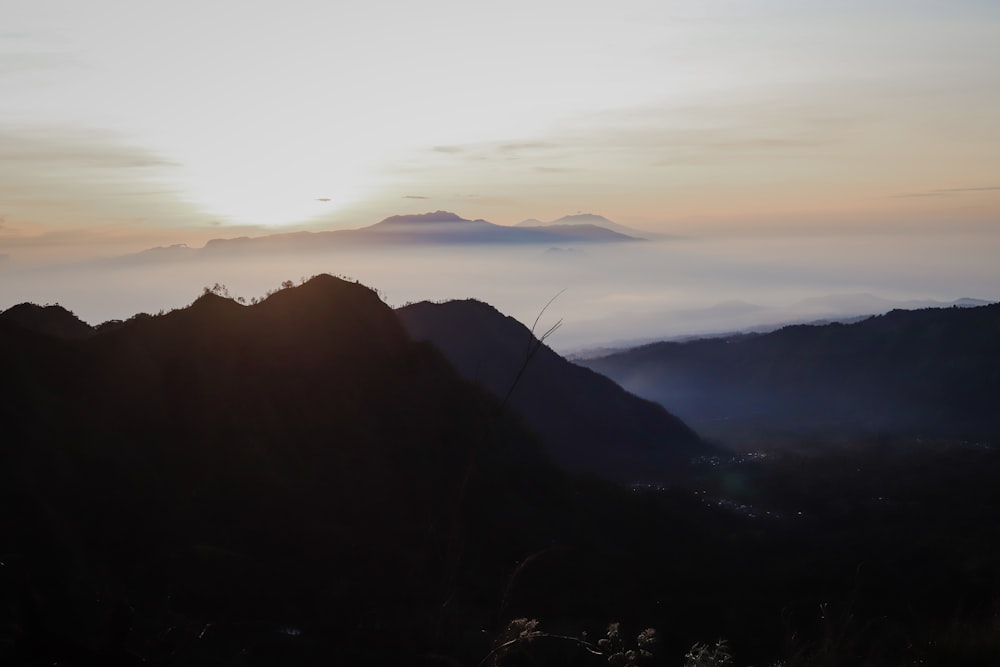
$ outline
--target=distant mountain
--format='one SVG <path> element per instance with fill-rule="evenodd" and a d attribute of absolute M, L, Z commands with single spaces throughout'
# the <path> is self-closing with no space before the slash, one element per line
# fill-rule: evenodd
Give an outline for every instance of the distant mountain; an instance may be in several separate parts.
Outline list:
<path fill-rule="evenodd" d="M 567 215 L 555 220 L 545 222 L 534 219 L 530 219 L 517 223 L 516 227 L 533 228 L 554 228 L 571 226 L 590 225 L 614 231 L 625 235 L 643 238 L 653 236 L 653 234 L 625 226 L 615 222 L 603 216 L 589 213 L 580 213 L 582 214 Z"/>
<path fill-rule="evenodd" d="M 801 317 L 820 317 L 839 318 L 883 314 L 895 309 L 904 309 L 908 310 L 956 306 L 961 307 L 975 307 L 990 304 L 987 300 L 964 298 L 949 302 L 944 302 L 930 299 L 896 300 L 883 298 L 867 293 L 847 293 L 845 294 L 834 294 L 803 299 L 789 307 L 787 312 L 796 314 Z"/>
<path fill-rule="evenodd" d="M 22 303 L 0 312 L 0 320 L 10 322 L 31 331 L 60 338 L 75 339 L 85 338 L 93 335 L 94 329 L 70 311 L 58 305 L 51 305 L 41 306 L 30 303 Z"/>
<path fill-rule="evenodd" d="M 660 406 L 629 394 L 609 379 L 566 360 L 538 341 L 524 325 L 480 301 L 466 300 L 436 304 L 423 302 L 402 307 L 396 311 L 413 338 L 428 341 L 438 347 L 466 379 L 486 387 L 501 399 L 510 392 L 510 405 L 541 438 L 550 456 L 564 468 L 625 481 L 663 480 L 683 474 L 687 461 L 709 451 L 691 429 Z"/>
<path fill-rule="evenodd" d="M 470 221 L 450 212 L 437 211 L 421 214 L 392 216 L 367 227 L 320 232 L 299 232 L 250 237 L 211 239 L 203 248 L 190 248 L 184 244 L 155 248 L 124 258 L 124 262 L 166 261 L 204 257 L 240 256 L 250 254 L 310 253 L 362 246 L 462 245 L 553 245 L 633 242 L 643 239 L 591 224 L 576 224 L 542 228 L 527 228 L 499 225 L 480 219 Z"/>
<path fill-rule="evenodd" d="M 803 325 L 786 327 L 774 332 L 670 343 L 657 343 L 578 363 L 611 377 L 636 394 L 664 404 L 702 433 L 721 438 L 763 441 L 774 438 L 837 437 L 878 434 L 965 438 L 1000 438 L 1000 416 L 995 399 L 1000 395 L 1000 303 L 986 306 L 893 311 L 852 324 Z"/>
<path fill-rule="evenodd" d="M 586 342 L 576 344 L 573 359 L 605 356 L 609 352 L 666 340 L 679 341 L 710 337 L 729 337 L 742 333 L 767 333 L 786 326 L 801 324 L 851 323 L 896 309 L 910 309 L 952 307 L 974 307 L 991 304 L 988 300 L 964 298 L 948 302 L 928 299 L 892 300 L 865 293 L 848 293 L 806 298 L 787 305 L 767 306 L 739 300 L 729 300 L 711 305 L 637 313 L 617 313 L 577 324 L 579 329 L 589 333 Z"/>

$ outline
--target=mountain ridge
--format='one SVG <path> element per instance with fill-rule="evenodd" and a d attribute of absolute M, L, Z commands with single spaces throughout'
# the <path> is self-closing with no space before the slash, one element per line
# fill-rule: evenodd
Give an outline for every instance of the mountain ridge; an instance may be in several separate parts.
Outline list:
<path fill-rule="evenodd" d="M 440 303 L 421 302 L 396 309 L 411 336 L 434 343 L 465 378 L 489 389 L 500 398 L 509 397 L 510 405 L 540 437 L 555 461 L 569 469 L 633 482 L 638 480 L 661 481 L 681 475 L 692 458 L 712 452 L 692 430 L 666 409 L 629 394 L 607 378 L 563 359 L 544 344 L 525 325 L 482 302 L 473 299 Z"/>
<path fill-rule="evenodd" d="M 721 437 L 764 440 L 774 436 L 802 439 L 819 435 L 833 438 L 886 433 L 908 434 L 915 437 L 1000 438 L 1000 420 L 989 398 L 1000 394 L 1000 303 L 982 306 L 895 310 L 850 324 L 794 325 L 766 333 L 651 344 L 597 358 L 576 361 L 612 378 L 639 395 L 668 405 L 702 432 Z"/>

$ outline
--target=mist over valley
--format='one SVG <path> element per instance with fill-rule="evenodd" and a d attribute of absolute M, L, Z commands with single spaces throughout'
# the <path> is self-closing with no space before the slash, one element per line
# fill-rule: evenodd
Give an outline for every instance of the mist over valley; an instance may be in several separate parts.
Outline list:
<path fill-rule="evenodd" d="M 561 292 L 549 313 L 565 323 L 548 344 L 564 353 L 683 337 L 767 328 L 793 323 L 849 318 L 901 308 L 947 305 L 964 297 L 986 301 L 994 297 L 994 254 L 974 236 L 923 236 L 909 238 L 877 233 L 816 236 L 778 236 L 761 238 L 628 236 L 611 230 L 606 237 L 594 222 L 614 223 L 600 216 L 568 216 L 575 224 L 509 228 L 440 211 L 417 216 L 398 216 L 350 230 L 273 235 L 212 241 L 200 247 L 169 246 L 101 259 L 69 262 L 9 261 L 0 266 L 0 308 L 24 301 L 62 304 L 91 324 L 184 306 L 206 286 L 223 283 L 234 297 L 257 298 L 279 283 L 330 271 L 378 288 L 386 302 L 395 306 L 422 300 L 479 299 L 529 325 L 550 297 Z M 544 230 L 563 230 L 548 236 L 518 236 Z"/>

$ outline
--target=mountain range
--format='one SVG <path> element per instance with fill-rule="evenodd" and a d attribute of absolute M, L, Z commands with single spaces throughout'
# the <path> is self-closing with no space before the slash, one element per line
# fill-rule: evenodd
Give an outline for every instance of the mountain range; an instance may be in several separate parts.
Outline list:
<path fill-rule="evenodd" d="M 320 252 L 346 247 L 370 247 L 389 246 L 486 244 L 513 245 L 533 244 L 548 245 L 635 242 L 643 239 L 587 222 L 540 228 L 497 225 L 481 219 L 468 220 L 446 210 L 421 214 L 395 215 L 363 228 L 315 232 L 301 232 L 274 234 L 257 237 L 221 238 L 210 240 L 203 248 L 192 248 L 182 244 L 153 248 L 128 257 L 133 261 L 159 260 L 164 261 L 197 257 L 203 258 L 253 254 Z"/>
<path fill-rule="evenodd" d="M 720 439 L 767 441 L 868 436 L 878 434 L 955 438 L 1000 438 L 1000 417 L 995 400 L 1000 394 L 1000 303 L 982 306 L 897 310 L 850 324 L 799 325 L 764 334 L 749 334 L 685 341 L 656 343 L 578 362 L 615 380 L 627 389 L 666 406 L 702 433 Z"/>
<path fill-rule="evenodd" d="M 510 398 L 508 406 L 539 439 L 546 455 L 564 469 L 620 482 L 634 482 L 639 479 L 661 482 L 684 475 L 691 459 L 711 452 L 690 428 L 657 404 L 628 393 L 608 378 L 565 360 L 541 342 L 524 325 L 482 302 L 467 300 L 434 304 L 427 301 L 399 308 L 394 312 L 411 338 L 433 344 L 467 381 L 486 389 L 499 400 Z M 122 328 L 126 323 L 114 321 L 92 327 L 61 306 L 23 303 L 0 313 L 0 320 L 55 339 L 82 340 Z M 236 304 L 207 291 L 203 298 Z M 142 320 L 151 316 L 141 315 L 133 319 Z"/>

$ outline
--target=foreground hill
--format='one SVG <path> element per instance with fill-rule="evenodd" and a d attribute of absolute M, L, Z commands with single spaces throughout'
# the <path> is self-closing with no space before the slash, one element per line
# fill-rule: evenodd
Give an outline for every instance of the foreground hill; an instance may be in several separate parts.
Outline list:
<path fill-rule="evenodd" d="M 852 324 L 830 324 L 822 326 L 791 326 L 772 333 L 672 343 L 658 343 L 579 363 L 611 377 L 633 392 L 668 406 L 697 429 L 723 438 L 816 437 L 831 438 L 883 433 L 916 436 L 1000 439 L 1000 417 L 995 398 L 1000 395 L 1000 304 L 977 307 L 895 311 Z"/>
<path fill-rule="evenodd" d="M 422 301 L 396 310 L 410 334 L 417 340 L 428 340 L 440 349 L 464 377 L 485 387 L 501 398 L 509 395 L 509 404 L 541 438 L 554 461 L 569 469 L 627 481 L 660 481 L 686 474 L 688 461 L 709 451 L 690 427 L 658 405 L 630 394 L 609 379 L 566 360 L 538 341 L 524 325 L 480 301 L 468 300 L 436 304 Z"/>
<path fill-rule="evenodd" d="M 209 293 L 185 309 L 102 326 L 83 339 L 60 338 L 0 319 L 0 665 L 361 665 L 610 664 L 586 646 L 619 619 L 627 642 L 648 625 L 661 631 L 656 664 L 680 665 L 693 642 L 727 636 L 741 664 L 770 664 L 783 653 L 796 665 L 865 664 L 994 665 L 1000 504 L 995 490 L 1000 451 L 961 445 L 925 452 L 866 449 L 827 457 L 707 461 L 691 479 L 692 493 L 678 486 L 629 490 L 573 477 L 550 465 L 539 444 L 487 393 L 464 381 L 430 344 L 413 342 L 394 313 L 364 286 L 322 276 L 246 307 Z M 526 615 L 540 619 L 542 634 L 521 635 L 509 652 L 490 652 L 511 637 L 508 622 Z"/>
<path fill-rule="evenodd" d="M 498 400 L 463 380 L 429 344 L 412 342 L 394 312 L 363 286 L 320 275 L 299 287 L 283 289 L 250 307 L 207 293 L 189 307 L 159 316 L 139 316 L 81 339 L 54 338 L 0 317 L 0 421 L 4 428 L 0 451 L 0 663 L 29 664 L 230 664 L 236 659 L 286 664 L 411 662 L 420 651 L 486 654 L 481 632 L 524 605 L 558 615 L 599 613 L 620 594 L 635 600 L 645 583 L 625 575 L 644 563 L 690 560 L 693 553 L 669 556 L 662 541 L 623 551 L 615 547 L 644 525 L 655 525 L 692 544 L 694 531 L 645 509 L 610 487 L 575 481 L 552 466 L 533 436 L 501 412 Z M 512 587 L 510 576 L 522 560 L 554 549 L 547 557 Z"/>

